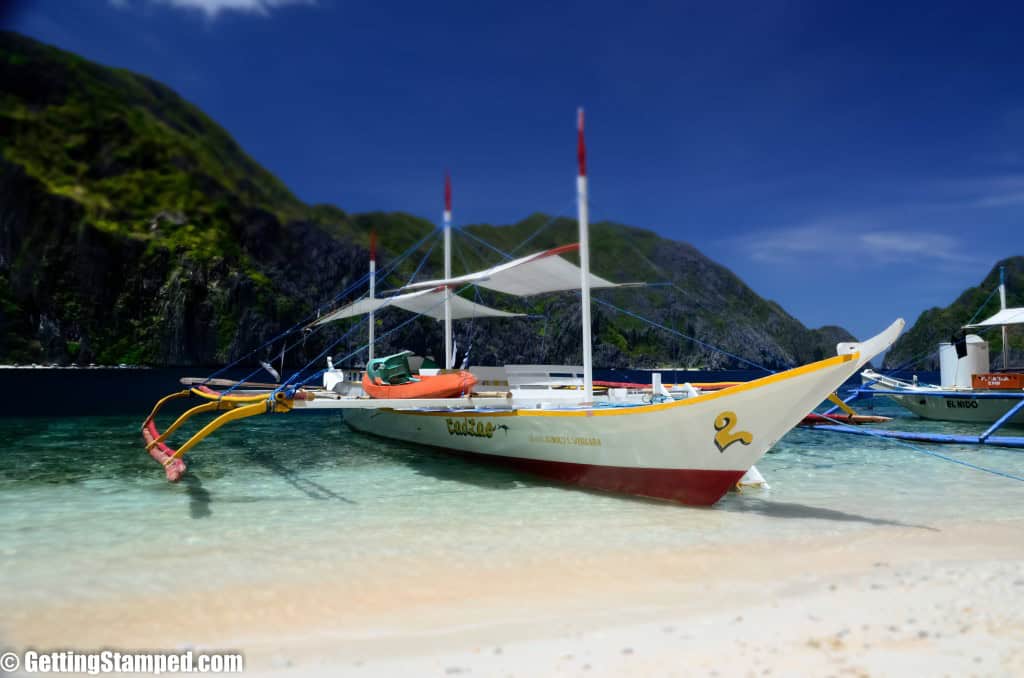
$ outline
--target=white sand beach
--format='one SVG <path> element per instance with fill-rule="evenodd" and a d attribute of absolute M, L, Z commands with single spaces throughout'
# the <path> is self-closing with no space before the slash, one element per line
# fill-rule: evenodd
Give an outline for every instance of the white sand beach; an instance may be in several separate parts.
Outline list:
<path fill-rule="evenodd" d="M 824 675 L 888 676 L 905 675 L 1001 676 L 1024 675 L 1024 524 L 1018 520 L 868 527 L 848 534 L 760 540 L 737 544 L 545 558 L 534 553 L 493 562 L 447 564 L 443 559 L 364 562 L 340 572 L 328 563 L 302 563 L 304 578 L 209 590 L 199 586 L 202 571 L 166 572 L 178 582 L 177 593 L 131 597 L 114 592 L 85 599 L 5 611 L 2 632 L 7 644 L 22 647 L 229 648 L 244 652 L 248 674 L 388 676 L 398 675 L 483 676 L 705 675 L 710 676 Z"/>

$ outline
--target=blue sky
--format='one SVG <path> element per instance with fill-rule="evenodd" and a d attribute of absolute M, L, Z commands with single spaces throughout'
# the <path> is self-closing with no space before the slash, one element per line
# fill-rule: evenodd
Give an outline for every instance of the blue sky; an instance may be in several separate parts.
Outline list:
<path fill-rule="evenodd" d="M 4 19 L 8 27 L 106 64 L 130 68 L 165 82 L 202 108 L 306 202 L 331 202 L 349 211 L 403 210 L 439 221 L 444 167 L 454 174 L 456 223 L 509 223 L 536 211 L 572 213 L 575 108 L 586 106 L 593 217 L 642 226 L 696 246 L 808 325 L 839 324 L 864 337 L 901 315 L 913 322 L 926 307 L 949 304 L 961 289 L 979 282 L 998 258 L 1024 253 L 1024 11 L 1014 4 L 801 2 L 504 3 L 344 2 L 340 0 L 44 0 L 20 2 Z"/>

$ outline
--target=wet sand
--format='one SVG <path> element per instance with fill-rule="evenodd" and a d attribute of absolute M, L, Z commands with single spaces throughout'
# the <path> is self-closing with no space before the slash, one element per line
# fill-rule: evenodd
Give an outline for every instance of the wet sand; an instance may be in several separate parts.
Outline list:
<path fill-rule="evenodd" d="M 475 564 L 461 560 L 396 558 L 345 563 L 307 562 L 297 553 L 292 577 L 278 570 L 237 585 L 204 586 L 203 561 L 153 565 L 143 576 L 174 579 L 178 595 L 99 592 L 90 597 L 9 605 L 0 624 L 3 643 L 18 648 L 151 648 L 240 649 L 247 657 L 247 674 L 418 675 L 691 675 L 750 676 L 773 675 L 1024 675 L 1024 520 L 1004 520 L 869 527 L 849 533 L 751 540 L 747 543 L 593 553 L 507 554 Z"/>

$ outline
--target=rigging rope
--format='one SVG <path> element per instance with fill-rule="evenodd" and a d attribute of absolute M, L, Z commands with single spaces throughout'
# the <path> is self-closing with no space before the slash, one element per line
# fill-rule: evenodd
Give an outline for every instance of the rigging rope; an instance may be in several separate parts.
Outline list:
<path fill-rule="evenodd" d="M 468 275 L 474 272 L 470 268 L 466 259 L 462 248 L 457 239 L 453 238 L 452 243 L 453 250 L 456 252 L 463 266 L 464 274 Z"/>
<path fill-rule="evenodd" d="M 857 429 L 873 438 L 887 442 L 895 442 L 914 451 L 975 470 L 1018 481 L 1024 482 L 1024 477 L 998 470 L 974 464 L 936 452 L 922 448 L 906 441 L 896 438 L 890 438 L 868 429 Z M 849 425 L 825 414 L 824 417 L 835 424 L 842 427 L 849 427 Z M 818 432 L 829 432 L 826 428 Z"/>
<path fill-rule="evenodd" d="M 487 247 L 501 256 L 506 260 L 510 260 L 514 258 L 511 254 L 507 253 L 477 236 L 473 234 L 464 228 L 457 231 L 471 238 L 477 242 Z"/>
<path fill-rule="evenodd" d="M 521 249 L 527 244 L 536 238 L 538 235 L 549 227 L 562 217 L 557 215 L 549 218 L 549 220 L 543 224 L 537 229 L 527 238 L 509 252 L 512 254 Z M 570 206 L 570 211 L 574 205 L 574 201 Z"/>
<path fill-rule="evenodd" d="M 204 381 L 203 385 L 207 384 L 213 379 L 269 346 L 281 339 L 289 336 L 296 331 L 303 328 L 308 322 L 314 320 L 320 309 L 319 305 L 315 310 L 287 329 L 254 349 L 210 374 Z M 334 301 L 355 290 L 369 280 L 369 272 L 351 284 L 335 297 Z"/>
<path fill-rule="evenodd" d="M 396 332 L 422 316 L 428 311 L 436 308 L 444 303 L 442 300 L 421 312 L 415 314 L 411 317 L 377 337 L 378 341 Z M 291 393 L 295 390 L 322 376 L 328 370 L 323 369 L 296 383 L 291 387 L 286 395 Z M 369 344 L 366 343 L 337 360 L 339 364 L 358 354 L 367 348 Z M 342 340 L 340 339 L 302 368 L 302 371 L 321 358 L 331 349 L 338 344 Z M 283 384 L 274 391 L 275 393 L 285 388 L 289 384 Z M 457 294 L 471 286 L 467 285 L 454 293 Z M 365 323 L 365 318 L 359 324 Z M 351 333 L 351 329 L 350 331 L 345 336 Z"/>
<path fill-rule="evenodd" d="M 935 348 L 921 353 L 900 364 L 899 366 L 889 369 L 885 373 L 891 375 L 895 373 L 909 368 L 925 358 L 929 358 L 938 353 L 939 349 Z M 973 323 L 999 290 L 997 285 L 989 294 L 981 305 L 977 309 L 972 317 L 965 325 L 969 325 Z M 979 331 L 984 332 L 993 328 L 979 328 Z"/>
<path fill-rule="evenodd" d="M 938 349 L 932 349 L 926 352 L 923 352 L 915 356 L 896 367 L 887 370 L 888 375 L 907 369 L 916 364 L 921 360 L 925 358 L 929 358 L 938 353 Z"/>
<path fill-rule="evenodd" d="M 416 278 L 428 260 L 438 242 L 434 241 L 429 248 L 408 280 L 405 285 L 411 284 Z"/>
<path fill-rule="evenodd" d="M 966 325 L 969 325 L 973 323 L 981 312 L 987 305 L 994 295 L 1000 290 L 998 286 L 991 291 L 986 299 L 981 306 L 979 306 L 975 313 Z"/>
<path fill-rule="evenodd" d="M 309 379 L 298 382 L 294 387 L 289 388 L 293 380 L 297 379 L 309 366 L 317 362 L 328 354 L 333 348 L 346 339 L 357 329 L 361 328 L 368 321 L 368 315 L 364 315 L 358 322 L 315 357 L 309 361 L 299 370 L 286 380 L 272 392 L 271 396 L 286 389 L 288 397 L 292 397 L 295 390 L 309 382 Z M 364 349 L 368 347 L 368 343 L 363 345 L 360 349 L 349 355 L 345 359 L 357 354 Z M 314 376 L 320 376 L 327 370 L 323 369 Z M 380 337 L 382 338 L 388 334 L 386 333 Z"/>
<path fill-rule="evenodd" d="M 594 301 L 607 306 L 619 312 L 630 316 L 636 319 L 695 343 L 709 350 L 722 354 L 773 375 L 775 371 L 764 366 L 682 333 L 674 329 L 619 307 L 597 297 L 591 297 Z M 460 231 L 469 235 L 475 240 L 490 248 L 506 259 L 513 259 L 512 255 L 471 234 L 466 229 L 460 229 Z M 673 283 L 669 283 L 680 292 L 686 292 Z"/>
<path fill-rule="evenodd" d="M 610 308 L 618 312 L 629 316 L 682 338 L 693 342 L 713 351 L 719 352 L 727 356 L 746 364 L 774 375 L 775 371 L 734 354 L 696 339 L 665 325 L 661 324 L 630 311 L 621 308 L 609 302 L 597 297 L 591 297 L 594 301 Z"/>
<path fill-rule="evenodd" d="M 305 328 L 308 323 L 318 317 L 323 307 L 332 305 L 369 281 L 369 271 L 352 283 L 325 304 L 318 304 L 315 309 L 289 328 L 247 353 L 217 370 L 211 374 L 204 380 L 202 385 L 206 385 L 213 379 L 264 349 L 277 341 Z M 384 268 L 380 275 L 384 276 L 389 275 L 398 265 L 412 254 L 431 238 L 438 234 L 440 230 L 436 228 L 412 245 L 397 258 Z M 233 390 L 260 371 L 256 370 L 242 381 L 232 387 Z"/>

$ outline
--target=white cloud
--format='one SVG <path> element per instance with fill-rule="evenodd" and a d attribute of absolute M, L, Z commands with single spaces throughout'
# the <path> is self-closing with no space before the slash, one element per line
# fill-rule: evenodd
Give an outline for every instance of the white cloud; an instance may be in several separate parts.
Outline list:
<path fill-rule="evenodd" d="M 864 251 L 878 257 L 884 256 L 901 258 L 907 256 L 954 261 L 963 261 L 971 259 L 962 252 L 963 245 L 955 238 L 948 235 L 932 233 L 904 231 L 864 232 L 856 237 L 856 242 Z"/>
<path fill-rule="evenodd" d="M 273 9 L 291 5 L 304 5 L 308 6 L 316 4 L 316 0 L 147 0 L 153 3 L 166 5 L 189 11 L 199 11 L 209 19 L 215 19 L 221 12 L 236 12 L 268 16 Z M 123 8 L 129 6 L 129 0 L 109 0 L 112 5 Z"/>
<path fill-rule="evenodd" d="M 747 236 L 736 242 L 752 260 L 766 263 L 796 265 L 802 262 L 833 262 L 840 265 L 849 264 L 856 266 L 889 265 L 894 263 L 927 260 L 949 264 L 975 265 L 979 263 L 976 257 L 965 254 L 965 245 L 950 235 L 920 231 L 884 229 L 851 221 L 831 220 L 794 227 L 761 231 Z"/>
<path fill-rule="evenodd" d="M 1024 177 L 1017 175 L 996 178 L 987 183 L 981 196 L 975 200 L 974 205 L 978 207 L 1002 207 L 1024 203 Z"/>
<path fill-rule="evenodd" d="M 1024 204 L 1024 175 L 1016 174 L 937 182 L 933 188 L 946 197 L 945 206 L 962 206 L 970 208 L 996 208 Z"/>

